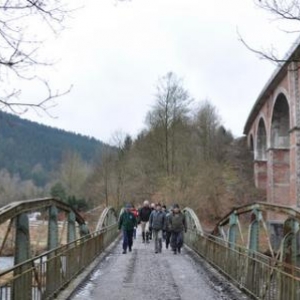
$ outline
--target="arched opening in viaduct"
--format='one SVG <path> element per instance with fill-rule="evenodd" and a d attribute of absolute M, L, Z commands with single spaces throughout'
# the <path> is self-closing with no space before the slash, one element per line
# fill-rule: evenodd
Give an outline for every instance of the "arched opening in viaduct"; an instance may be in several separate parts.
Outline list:
<path fill-rule="evenodd" d="M 289 139 L 289 127 L 290 122 L 289 109 L 289 105 L 287 100 L 285 96 L 281 93 L 277 98 L 274 106 L 272 118 L 271 131 L 271 148 L 283 148 L 288 149 L 290 144 Z"/>
<path fill-rule="evenodd" d="M 255 175 L 255 183 L 258 188 L 266 190 L 267 188 L 267 133 L 265 123 L 263 118 L 260 118 L 258 125 L 256 139 L 255 163 L 254 167 Z"/>
<path fill-rule="evenodd" d="M 272 203 L 279 204 L 285 203 L 290 204 L 290 183 L 290 136 L 289 132 L 290 128 L 290 119 L 289 104 L 286 97 L 282 92 L 277 97 L 273 109 L 271 123 L 271 138 L 270 142 L 271 146 L 269 151 L 268 164 L 269 162 L 268 173 L 269 183 L 268 198 Z"/>
<path fill-rule="evenodd" d="M 257 160 L 261 160 L 266 161 L 267 157 L 267 136 L 265 124 L 263 118 L 261 118 L 259 122 L 257 133 L 257 145 L 256 150 Z"/>

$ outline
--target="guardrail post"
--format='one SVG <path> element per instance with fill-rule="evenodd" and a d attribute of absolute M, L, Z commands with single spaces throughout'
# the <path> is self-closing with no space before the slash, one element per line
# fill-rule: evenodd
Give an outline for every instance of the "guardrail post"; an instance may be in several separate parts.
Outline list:
<path fill-rule="evenodd" d="M 55 252 L 52 252 L 48 255 L 47 259 L 46 282 L 46 296 L 52 296 L 56 289 L 59 284 L 61 274 L 60 273 L 60 265 L 59 260 L 58 262 L 59 257 L 55 257 Z M 48 235 L 48 251 L 58 247 L 58 209 L 54 206 L 49 207 L 49 212 Z"/>
<path fill-rule="evenodd" d="M 48 250 L 51 250 L 57 247 L 58 247 L 58 222 L 57 224 L 58 213 L 57 209 L 55 206 L 51 206 L 49 209 L 49 214 L 48 233 Z"/>
<path fill-rule="evenodd" d="M 292 218 L 288 218 L 284 223 L 284 236 L 281 247 L 282 261 L 291 267 L 284 266 L 283 268 L 285 272 L 291 274 L 291 278 L 290 278 L 284 274 L 281 275 L 280 286 L 280 299 L 296 299 L 296 296 L 298 288 L 298 284 L 295 284 L 293 271 L 295 266 L 297 266 L 297 257 L 298 251 L 297 242 L 296 238 L 299 231 L 299 222 Z"/>
<path fill-rule="evenodd" d="M 285 236 L 283 244 L 283 261 L 289 264 L 297 266 L 297 253 L 298 255 L 297 246 L 296 235 L 299 230 L 299 222 L 294 219 L 290 218 L 285 221 L 284 226 L 284 236 Z"/>
<path fill-rule="evenodd" d="M 68 215 L 68 235 L 67 242 L 69 243 L 75 240 L 76 238 L 76 229 L 75 224 L 76 218 L 74 212 L 70 212 Z"/>
<path fill-rule="evenodd" d="M 246 272 L 244 272 L 246 275 L 245 280 L 245 284 L 249 290 L 254 291 L 256 295 L 260 295 L 260 283 L 259 279 L 261 275 L 259 272 L 259 265 L 254 257 L 255 253 L 259 251 L 259 223 L 262 219 L 262 213 L 256 209 L 253 209 L 251 216 L 251 222 L 249 226 L 248 245 L 248 254 L 246 268 Z"/>
<path fill-rule="evenodd" d="M 29 223 L 27 214 L 23 213 L 16 217 L 16 224 L 15 251 L 14 264 L 16 265 L 29 259 L 30 257 L 30 244 Z M 27 300 L 31 300 L 32 296 L 32 271 L 30 271 L 31 265 L 26 264 L 14 270 L 14 276 L 21 275 L 13 282 L 12 291 L 12 299 L 15 300 L 22 299 Z"/>
<path fill-rule="evenodd" d="M 235 213 L 233 213 L 230 215 L 229 228 L 229 232 L 228 236 L 229 248 L 234 249 L 235 247 L 237 234 L 237 230 L 238 218 Z"/>
<path fill-rule="evenodd" d="M 252 251 L 250 252 L 258 251 L 259 249 L 259 222 L 262 218 L 261 212 L 256 209 L 254 209 L 251 216 L 251 223 L 249 226 L 249 232 L 248 249 Z"/>
<path fill-rule="evenodd" d="M 75 224 L 76 218 L 75 214 L 72 210 L 68 215 L 68 236 L 67 241 L 69 245 L 68 247 L 69 249 L 66 253 L 66 278 L 71 279 L 74 273 L 76 272 L 77 266 L 76 259 L 77 261 L 77 251 L 75 243 L 71 243 L 76 240 L 76 228 Z"/>

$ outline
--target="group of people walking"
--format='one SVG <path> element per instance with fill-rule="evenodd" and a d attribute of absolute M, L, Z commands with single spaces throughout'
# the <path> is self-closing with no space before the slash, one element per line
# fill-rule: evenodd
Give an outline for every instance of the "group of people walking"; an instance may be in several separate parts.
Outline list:
<path fill-rule="evenodd" d="M 168 212 L 165 206 L 159 203 L 150 205 L 149 201 L 145 200 L 142 207 L 135 213 L 131 204 L 126 204 L 124 210 L 119 219 L 118 228 L 123 232 L 123 254 L 126 254 L 127 250 L 132 251 L 133 240 L 134 232 L 138 225 L 140 224 L 142 235 L 142 243 L 148 243 L 152 238 L 154 241 L 154 249 L 155 253 L 161 253 L 163 241 L 165 241 L 166 248 L 168 249 L 170 244 L 174 254 L 180 253 L 183 243 L 183 236 L 187 229 L 187 226 L 185 216 L 181 211 L 178 204 L 174 204 Z"/>

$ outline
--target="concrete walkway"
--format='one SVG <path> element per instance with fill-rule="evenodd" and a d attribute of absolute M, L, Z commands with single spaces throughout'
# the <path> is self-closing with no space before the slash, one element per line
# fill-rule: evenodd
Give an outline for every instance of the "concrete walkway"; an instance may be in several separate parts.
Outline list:
<path fill-rule="evenodd" d="M 196 300 L 203 299 L 207 300 L 232 299 L 240 300 L 248 298 L 236 289 L 215 271 L 205 262 L 188 249 L 184 248 L 181 254 L 174 255 L 172 251 L 163 247 L 162 253 L 155 254 L 153 240 L 148 244 L 142 244 L 140 233 L 134 243 L 132 252 L 126 254 L 122 254 L 122 245 L 120 241 L 108 256 L 107 255 L 87 281 L 70 299 L 79 300 L 83 299 L 88 300 L 96 299 L 111 300 Z"/>

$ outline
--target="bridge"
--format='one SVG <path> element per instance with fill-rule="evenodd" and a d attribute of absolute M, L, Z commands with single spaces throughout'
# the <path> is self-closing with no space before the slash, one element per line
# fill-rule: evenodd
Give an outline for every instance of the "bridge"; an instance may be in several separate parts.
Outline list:
<path fill-rule="evenodd" d="M 264 190 L 266 194 L 267 202 L 275 204 L 282 204 L 283 198 L 285 205 L 296 207 L 300 207 L 300 147 L 300 137 L 299 133 L 300 127 L 300 88 L 299 65 L 300 45 L 299 39 L 292 47 L 281 64 L 275 71 L 259 95 L 249 115 L 244 128 L 244 133 L 247 137 L 248 145 L 253 154 L 255 184 L 259 189 Z"/>
<path fill-rule="evenodd" d="M 122 255 L 118 248 L 119 233 L 117 229 L 118 213 L 113 207 L 99 207 L 82 216 L 68 205 L 54 198 L 44 198 L 27 201 L 14 202 L 0 209 L 1 236 L 0 241 L 0 256 L 13 255 L 14 264 L 0 271 L 0 298 L 4 300 L 34 299 L 91 299 L 87 297 L 76 296 L 76 291 L 89 276 L 84 273 L 101 271 L 101 265 L 98 261 L 101 255 L 114 253 L 113 261 L 124 262 L 110 264 L 110 278 L 100 277 L 96 289 L 98 299 L 124 299 L 113 297 L 114 293 L 126 290 L 128 295 L 134 296 L 137 282 L 149 275 L 155 283 L 157 279 L 168 292 L 169 298 L 159 294 L 159 289 L 145 289 L 138 299 L 197 299 L 209 288 L 204 286 L 200 275 L 203 271 L 192 272 L 192 264 L 202 268 L 205 263 L 198 264 L 196 257 L 203 261 L 226 281 L 238 287 L 243 293 L 237 299 L 247 298 L 276 300 L 283 299 L 300 300 L 299 233 L 300 211 L 291 207 L 264 203 L 255 203 L 235 208 L 216 224 L 214 229 L 209 232 L 203 228 L 199 219 L 191 208 L 184 208 L 188 226 L 185 236 L 185 254 L 177 255 L 178 259 L 174 260 L 171 254 L 164 250 L 163 256 L 155 255 L 151 245 L 145 250 L 136 239 L 132 253 Z M 159 259 L 163 267 L 155 268 L 155 274 L 144 272 L 138 261 L 152 265 Z M 277 227 L 269 226 L 267 219 L 268 214 L 275 215 L 277 220 L 281 220 Z M 186 282 L 186 290 L 180 290 L 179 282 Z M 38 212 L 39 219 L 32 220 L 31 215 Z M 171 270 L 178 270 L 173 274 L 167 273 Z M 122 278 L 122 269 L 126 274 Z M 179 277 L 182 271 L 184 276 Z"/>

